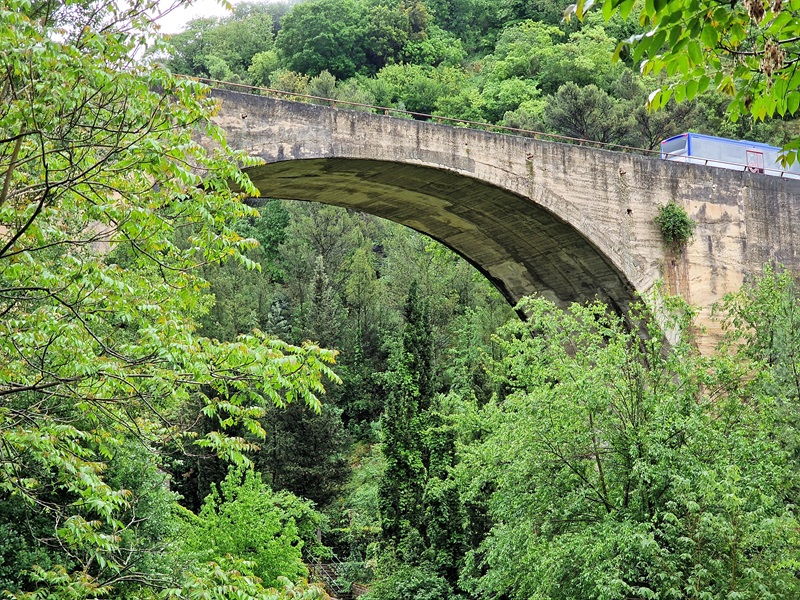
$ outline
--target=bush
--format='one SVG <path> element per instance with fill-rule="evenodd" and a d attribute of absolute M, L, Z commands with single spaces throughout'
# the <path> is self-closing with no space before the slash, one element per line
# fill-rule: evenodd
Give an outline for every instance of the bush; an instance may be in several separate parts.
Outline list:
<path fill-rule="evenodd" d="M 212 488 L 200 512 L 196 517 L 187 511 L 184 515 L 185 523 L 184 543 L 188 552 L 194 554 L 200 563 L 216 562 L 222 564 L 228 557 L 242 562 L 269 587 L 277 585 L 281 576 L 294 580 L 307 575 L 301 552 L 303 541 L 299 527 L 307 517 L 310 507 L 304 506 L 302 500 L 292 500 L 287 493 L 274 493 L 261 480 L 260 474 L 231 467 L 225 480 Z"/>
<path fill-rule="evenodd" d="M 655 222 L 660 228 L 665 240 L 674 247 L 681 247 L 685 245 L 693 233 L 696 224 L 688 215 L 685 209 L 673 201 L 670 202 L 660 207 L 658 216 L 655 218 Z"/>
<path fill-rule="evenodd" d="M 394 570 L 390 576 L 376 583 L 365 598 L 372 600 L 451 600 L 453 593 L 448 583 L 443 577 L 422 568 L 409 566 L 402 566 Z"/>

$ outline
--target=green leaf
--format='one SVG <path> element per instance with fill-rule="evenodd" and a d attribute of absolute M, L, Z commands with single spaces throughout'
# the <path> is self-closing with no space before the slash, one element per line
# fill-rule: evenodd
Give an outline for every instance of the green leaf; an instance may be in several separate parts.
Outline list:
<path fill-rule="evenodd" d="M 800 106 L 800 92 L 796 91 L 793 91 L 788 93 L 787 100 L 787 111 L 790 115 L 794 115 L 797 111 Z"/>
<path fill-rule="evenodd" d="M 672 88 L 676 102 L 681 102 L 685 99 L 686 95 L 686 89 L 685 85 L 681 84 L 674 84 Z"/>
<path fill-rule="evenodd" d="M 608 21 L 614 13 L 615 9 L 614 3 L 608 0 L 603 3 L 602 12 L 603 16 L 606 21 Z"/>
<path fill-rule="evenodd" d="M 715 27 L 709 23 L 707 23 L 703 26 L 700 38 L 704 45 L 709 48 L 715 48 L 718 40 L 718 33 Z"/>
<path fill-rule="evenodd" d="M 690 40 L 687 46 L 687 51 L 689 56 L 691 60 L 694 65 L 698 65 L 703 64 L 703 55 L 699 43 L 695 40 Z"/>
<path fill-rule="evenodd" d="M 619 6 L 619 11 L 620 15 L 623 20 L 627 20 L 635 4 L 636 0 L 623 0 Z"/>
<path fill-rule="evenodd" d="M 698 80 L 692 79 L 686 83 L 686 100 L 692 100 L 697 96 L 699 88 L 699 84 Z"/>
<path fill-rule="evenodd" d="M 795 18 L 791 10 L 784 10 L 777 17 L 772 20 L 766 31 L 777 36 L 781 36 L 787 26 L 794 21 Z"/>

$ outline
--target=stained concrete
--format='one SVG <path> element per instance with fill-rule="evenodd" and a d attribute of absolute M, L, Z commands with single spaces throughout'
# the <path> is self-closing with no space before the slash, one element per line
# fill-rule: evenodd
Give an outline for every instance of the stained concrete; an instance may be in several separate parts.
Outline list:
<path fill-rule="evenodd" d="M 699 339 L 706 351 L 718 336 L 718 326 L 710 320 L 710 306 L 770 262 L 800 268 L 795 224 L 800 223 L 800 182 L 761 175 L 672 162 L 631 154 L 545 141 L 218 90 L 213 93 L 222 105 L 216 120 L 226 132 L 231 146 L 261 158 L 266 164 L 246 170 L 264 197 L 316 201 L 363 211 L 401 223 L 441 241 L 476 266 L 512 302 L 536 291 L 563 306 L 571 302 L 600 299 L 624 311 L 639 293 L 649 293 L 660 279 L 670 292 L 678 294 L 701 309 L 699 325 L 709 331 Z M 698 226 L 684 251 L 676 254 L 667 247 L 654 220 L 660 206 L 672 200 L 685 207 Z"/>

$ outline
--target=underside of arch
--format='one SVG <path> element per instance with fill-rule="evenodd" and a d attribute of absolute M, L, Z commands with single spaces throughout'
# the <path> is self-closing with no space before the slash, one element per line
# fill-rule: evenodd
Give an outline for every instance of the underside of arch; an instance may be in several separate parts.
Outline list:
<path fill-rule="evenodd" d="M 491 281 L 513 305 L 524 296 L 538 292 L 561 306 L 598 299 L 623 313 L 635 298 L 635 289 L 611 261 L 573 227 L 532 201 L 489 184 L 446 170 L 404 163 L 344 158 L 321 158 L 280 161 L 246 170 L 263 197 L 321 202 L 372 214 L 408 226 L 441 242 L 470 262 Z"/>

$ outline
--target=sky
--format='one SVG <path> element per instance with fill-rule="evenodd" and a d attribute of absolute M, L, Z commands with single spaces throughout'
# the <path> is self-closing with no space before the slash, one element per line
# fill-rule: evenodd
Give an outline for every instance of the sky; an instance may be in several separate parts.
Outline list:
<path fill-rule="evenodd" d="M 180 32 L 190 20 L 202 17 L 221 17 L 230 14 L 220 3 L 214 0 L 196 0 L 191 7 L 185 8 L 180 8 L 173 11 L 159 20 L 162 32 L 167 34 Z M 172 3 L 168 0 L 162 0 L 162 5 L 168 6 Z M 229 0 L 231 4 L 237 4 L 240 0 Z"/>

